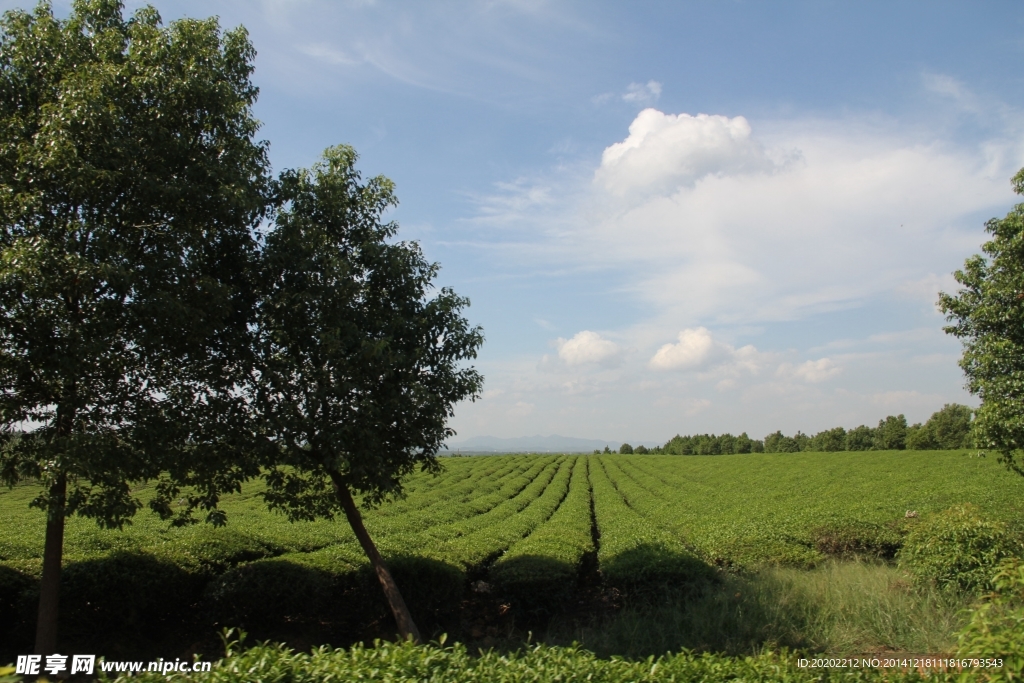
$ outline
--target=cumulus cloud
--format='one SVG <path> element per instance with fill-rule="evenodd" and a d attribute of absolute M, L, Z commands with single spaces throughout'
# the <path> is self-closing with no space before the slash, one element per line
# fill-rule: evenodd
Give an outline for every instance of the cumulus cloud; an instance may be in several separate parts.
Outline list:
<path fill-rule="evenodd" d="M 662 91 L 662 83 L 650 79 L 646 84 L 636 83 L 632 83 L 627 87 L 627 91 L 622 96 L 622 100 L 626 102 L 642 104 L 647 104 L 656 102 L 659 98 Z"/>
<path fill-rule="evenodd" d="M 762 355 L 751 344 L 737 349 L 726 343 L 714 339 L 710 332 L 704 327 L 685 329 L 678 334 L 678 342 L 662 345 L 649 361 L 649 367 L 655 370 L 702 370 L 706 373 L 713 369 L 719 374 L 737 375 L 745 371 L 755 373 L 759 370 Z"/>
<path fill-rule="evenodd" d="M 570 339 L 558 338 L 555 343 L 558 350 L 558 357 L 569 366 L 578 366 L 592 364 L 598 364 L 608 366 L 617 364 L 621 362 L 623 351 L 621 347 L 612 341 L 602 338 L 600 334 L 587 330 L 578 333 Z"/>
<path fill-rule="evenodd" d="M 775 123 L 761 139 L 744 117 L 672 115 L 648 108 L 637 115 L 626 138 L 607 147 L 592 179 L 593 195 L 578 212 L 584 218 L 575 230 L 562 231 L 566 257 L 640 272 L 627 286 L 666 320 L 700 324 L 755 324 L 799 319 L 821 312 L 860 306 L 871 297 L 894 294 L 894 290 L 933 287 L 928 274 L 949 272 L 978 247 L 981 212 L 1000 213 L 1000 203 L 1013 201 L 1006 180 L 1020 164 L 1015 161 L 993 174 L 989 161 L 975 151 L 938 143 L 923 143 L 911 134 L 854 122 Z"/>
<path fill-rule="evenodd" d="M 703 327 L 693 329 L 685 329 L 678 334 L 678 342 L 663 345 L 650 360 L 650 366 L 655 369 L 662 370 L 686 370 L 700 368 L 710 362 L 713 356 L 720 355 L 721 347 L 716 348 L 716 344 L 708 330 Z"/>
<path fill-rule="evenodd" d="M 646 194 L 688 185 L 708 175 L 771 170 L 775 166 L 760 143 L 752 138 L 750 125 L 744 117 L 699 114 L 694 116 L 685 113 L 673 115 L 649 108 L 640 112 L 630 126 L 628 138 L 605 149 L 594 179 L 605 189 L 619 196 L 640 190 Z"/>
<path fill-rule="evenodd" d="M 843 369 L 832 360 L 826 357 L 816 360 L 809 360 L 797 365 L 786 363 L 780 365 L 776 373 L 778 377 L 793 378 L 810 383 L 818 383 L 837 376 Z"/>
<path fill-rule="evenodd" d="M 978 250 L 984 235 L 980 217 L 1004 214 L 1015 200 L 1007 180 L 1024 161 L 1013 144 L 994 138 L 989 143 L 1004 149 L 1006 164 L 993 167 L 987 146 L 959 144 L 940 129 L 853 116 L 830 120 L 747 121 L 744 117 L 675 114 L 646 109 L 636 116 L 627 134 L 608 145 L 598 167 L 582 163 L 523 186 L 547 185 L 550 202 L 503 208 L 519 222 L 491 221 L 505 230 L 492 253 L 509 266 L 601 274 L 599 293 L 624 304 L 608 320 L 633 320 L 630 326 L 600 335 L 589 331 L 558 343 L 558 352 L 538 367 L 537 388 L 523 393 L 538 404 L 537 421 L 555 414 L 582 421 L 607 406 L 601 425 L 628 413 L 637 424 L 661 414 L 668 424 L 684 415 L 678 402 L 727 391 L 744 403 L 744 415 L 762 414 L 764 428 L 804 429 L 877 420 L 881 414 L 901 412 L 925 417 L 946 402 L 965 400 L 955 362 L 957 343 L 941 333 L 937 319 L 908 319 L 942 291 L 957 289 L 947 274 Z M 858 329 L 861 339 L 821 338 L 821 326 L 812 323 L 813 334 L 801 334 L 801 325 L 825 312 L 836 317 L 835 336 Z M 737 416 L 734 404 L 723 400 L 706 407 L 700 419 L 732 429 Z M 615 357 L 621 346 L 641 350 L 635 357 L 624 355 L 616 373 L 576 372 Z M 749 338 L 768 332 L 756 347 L 726 344 L 724 335 Z M 635 405 L 606 397 L 641 394 Z M 913 329 L 926 327 L 932 332 L 919 342 Z M 541 409 L 543 392 L 560 398 Z M 945 365 L 924 365 L 946 353 Z"/>

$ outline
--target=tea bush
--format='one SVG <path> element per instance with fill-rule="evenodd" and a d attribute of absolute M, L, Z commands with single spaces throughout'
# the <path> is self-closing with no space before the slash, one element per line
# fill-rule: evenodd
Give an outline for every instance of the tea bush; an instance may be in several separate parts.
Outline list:
<path fill-rule="evenodd" d="M 810 533 L 815 549 L 823 554 L 837 557 L 870 556 L 885 559 L 893 559 L 903 544 L 906 531 L 901 525 L 892 523 L 884 524 L 851 521 L 849 522 L 835 522 L 812 529 Z"/>
<path fill-rule="evenodd" d="M 1024 548 L 1019 537 L 1011 532 L 1004 522 L 984 517 L 976 506 L 965 503 L 928 517 L 913 526 L 898 554 L 899 564 L 919 581 L 931 582 L 940 587 L 964 591 L 992 589 L 991 578 L 1000 562 L 1005 558 L 1019 556 Z"/>
<path fill-rule="evenodd" d="M 959 652 L 961 656 L 994 656 L 1004 658 L 1003 670 L 989 673 L 988 680 L 1024 680 L 1024 563 L 1018 558 L 1007 558 L 1001 562 L 991 582 L 994 590 L 973 613 L 970 622 L 959 637 Z"/>
<path fill-rule="evenodd" d="M 530 615 L 544 616 L 556 611 L 572 597 L 580 565 L 585 555 L 593 550 L 590 513 L 590 494 L 587 472 L 589 459 L 579 458 L 574 464 L 567 494 L 551 517 L 524 539 L 512 545 L 491 568 L 490 577 L 502 593 L 519 612 Z"/>
<path fill-rule="evenodd" d="M 118 677 L 114 683 L 183 683 L 194 681 L 213 683 L 239 683 L 253 681 L 287 681 L 291 683 L 320 683 L 324 681 L 388 681 L 392 683 L 431 681 L 450 683 L 547 683 L 551 681 L 599 683 L 641 683 L 699 681 L 711 683 L 728 681 L 809 683 L 827 681 L 920 681 L 920 677 L 914 674 L 884 676 L 876 669 L 811 669 L 798 667 L 796 656 L 788 652 L 763 654 L 745 658 L 683 652 L 633 661 L 619 658 L 603 659 L 577 647 L 551 647 L 540 645 L 508 653 L 489 651 L 472 654 L 461 643 L 447 648 L 440 644 L 418 646 L 407 643 L 376 642 L 373 647 L 355 646 L 348 649 L 318 648 L 309 653 L 296 652 L 281 645 L 263 644 L 248 650 L 233 653 L 214 665 L 211 672 L 202 674 L 148 673 Z"/>

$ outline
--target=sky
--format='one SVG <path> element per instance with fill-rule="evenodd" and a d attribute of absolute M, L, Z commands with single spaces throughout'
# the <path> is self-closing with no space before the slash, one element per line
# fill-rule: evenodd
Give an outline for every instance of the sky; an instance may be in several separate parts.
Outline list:
<path fill-rule="evenodd" d="M 325 147 L 346 142 L 358 150 L 362 173 L 392 178 L 401 204 L 391 215 L 442 269 L 437 282 L 472 300 L 466 314 L 487 338 L 474 365 L 486 376 L 481 398 L 457 405 L 451 423 L 458 437 L 551 434 L 616 441 L 664 441 L 678 433 L 792 433 L 869 424 L 899 412 L 918 423 L 949 402 L 977 404 L 963 388 L 959 341 L 945 334 L 936 295 L 957 290 L 952 273 L 985 242 L 984 221 L 1007 213 L 1017 202 L 1009 180 L 1024 164 L 1024 8 L 1019 2 L 622 2 L 520 0 L 467 2 L 157 0 L 163 20 L 217 15 L 226 29 L 244 24 L 257 51 L 254 79 L 261 92 L 256 110 L 275 170 L 313 165 Z M 56 1 L 55 13 L 67 14 L 69 3 Z M 0 0 L 0 9 L 29 6 Z"/>

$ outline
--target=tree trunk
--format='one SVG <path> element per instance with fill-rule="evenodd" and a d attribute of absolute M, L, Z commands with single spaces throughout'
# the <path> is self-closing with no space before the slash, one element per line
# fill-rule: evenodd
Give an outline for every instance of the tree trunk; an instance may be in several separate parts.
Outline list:
<path fill-rule="evenodd" d="M 35 654 L 44 655 L 56 653 L 60 578 L 61 574 L 67 480 L 66 474 L 62 471 L 49 489 L 50 502 L 47 512 L 47 519 L 40 595 L 35 646 Z"/>
<path fill-rule="evenodd" d="M 338 470 L 327 470 L 348 520 L 363 549 L 373 566 L 394 616 L 401 636 L 406 639 L 412 638 L 413 642 L 421 645 L 422 639 L 396 583 L 364 526 L 361 515 L 347 486 Z"/>

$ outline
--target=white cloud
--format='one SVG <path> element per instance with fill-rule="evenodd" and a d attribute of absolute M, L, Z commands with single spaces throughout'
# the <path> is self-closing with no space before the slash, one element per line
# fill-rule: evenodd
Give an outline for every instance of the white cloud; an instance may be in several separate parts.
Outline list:
<path fill-rule="evenodd" d="M 621 360 L 623 351 L 617 344 L 609 340 L 602 338 L 600 334 L 587 330 L 578 333 L 570 339 L 558 338 L 555 343 L 558 349 L 558 357 L 569 366 L 575 366 L 591 364 L 612 365 L 618 364 Z"/>
<path fill-rule="evenodd" d="M 714 339 L 709 331 L 704 327 L 685 329 L 678 334 L 676 343 L 663 344 L 649 361 L 649 368 L 656 370 L 703 370 L 702 378 L 725 375 L 734 377 L 744 372 L 755 374 L 759 371 L 763 356 L 752 344 L 737 349 L 726 343 Z"/>
<path fill-rule="evenodd" d="M 978 212 L 1000 213 L 1000 204 L 1013 202 L 1007 181 L 1019 161 L 1006 162 L 994 176 L 988 160 L 975 149 L 959 149 L 938 143 L 922 143 L 914 134 L 840 121 L 773 124 L 763 142 L 743 117 L 669 115 L 649 108 L 636 117 L 625 140 L 608 146 L 593 177 L 592 196 L 574 209 L 580 217 L 574 230 L 561 230 L 560 257 L 641 273 L 626 285 L 666 323 L 752 325 L 798 319 L 826 311 L 853 307 L 898 290 L 923 296 L 940 282 L 933 274 L 951 271 L 977 248 L 982 235 Z"/>
<path fill-rule="evenodd" d="M 716 353 L 716 344 L 708 330 L 703 327 L 693 329 L 685 329 L 679 333 L 677 343 L 663 345 L 650 360 L 650 366 L 655 369 L 662 370 L 687 370 L 700 368 L 708 363 Z"/>
<path fill-rule="evenodd" d="M 600 186 L 618 196 L 640 190 L 644 195 L 660 191 L 669 191 L 694 182 L 708 175 L 755 171 L 771 171 L 775 166 L 760 144 L 752 138 L 750 125 L 744 117 L 729 118 L 725 116 L 700 114 L 693 116 L 687 114 L 671 115 L 649 108 L 640 112 L 630 126 L 628 138 L 605 148 L 595 178 Z"/>
<path fill-rule="evenodd" d="M 626 102 L 641 104 L 648 104 L 656 102 L 660 97 L 662 90 L 662 83 L 650 79 L 646 84 L 636 83 L 632 83 L 627 87 L 627 91 L 622 96 L 622 100 Z"/>
<path fill-rule="evenodd" d="M 981 217 L 1004 214 L 1015 200 L 1007 180 L 1024 160 L 1014 144 L 991 140 L 1005 155 L 990 154 L 989 145 L 956 145 L 940 130 L 857 117 L 832 120 L 748 121 L 742 117 L 674 115 L 647 109 L 636 116 L 627 135 L 606 147 L 600 166 L 568 165 L 514 184 L 517 191 L 546 186 L 542 201 L 510 202 L 481 218 L 494 228 L 487 253 L 517 273 L 557 272 L 559 277 L 599 274 L 596 294 L 623 303 L 602 327 L 608 331 L 559 340 L 558 353 L 537 365 L 534 355 L 523 395 L 536 404 L 535 423 L 612 424 L 613 420 L 672 425 L 671 431 L 705 429 L 810 431 L 840 424 L 872 423 L 885 414 L 901 412 L 921 420 L 946 402 L 967 400 L 955 362 L 956 342 L 942 333 L 938 317 L 908 318 L 907 311 L 934 300 L 937 290 L 954 291 L 949 276 L 984 240 Z M 833 315 L 835 334 L 823 333 L 821 313 Z M 592 373 L 591 366 L 617 363 L 615 372 Z M 685 401 L 701 415 L 686 423 Z M 757 347 L 727 340 L 756 338 Z M 523 374 L 509 372 L 510 382 L 523 380 Z M 730 398 L 706 404 L 708 395 Z M 626 347 L 639 353 L 614 355 Z M 629 320 L 616 329 L 612 320 Z"/>
<path fill-rule="evenodd" d="M 778 377 L 792 378 L 811 383 L 818 383 L 836 376 L 842 372 L 842 368 L 832 360 L 826 357 L 816 360 L 809 360 L 797 365 L 786 363 L 780 365 L 776 373 Z"/>

